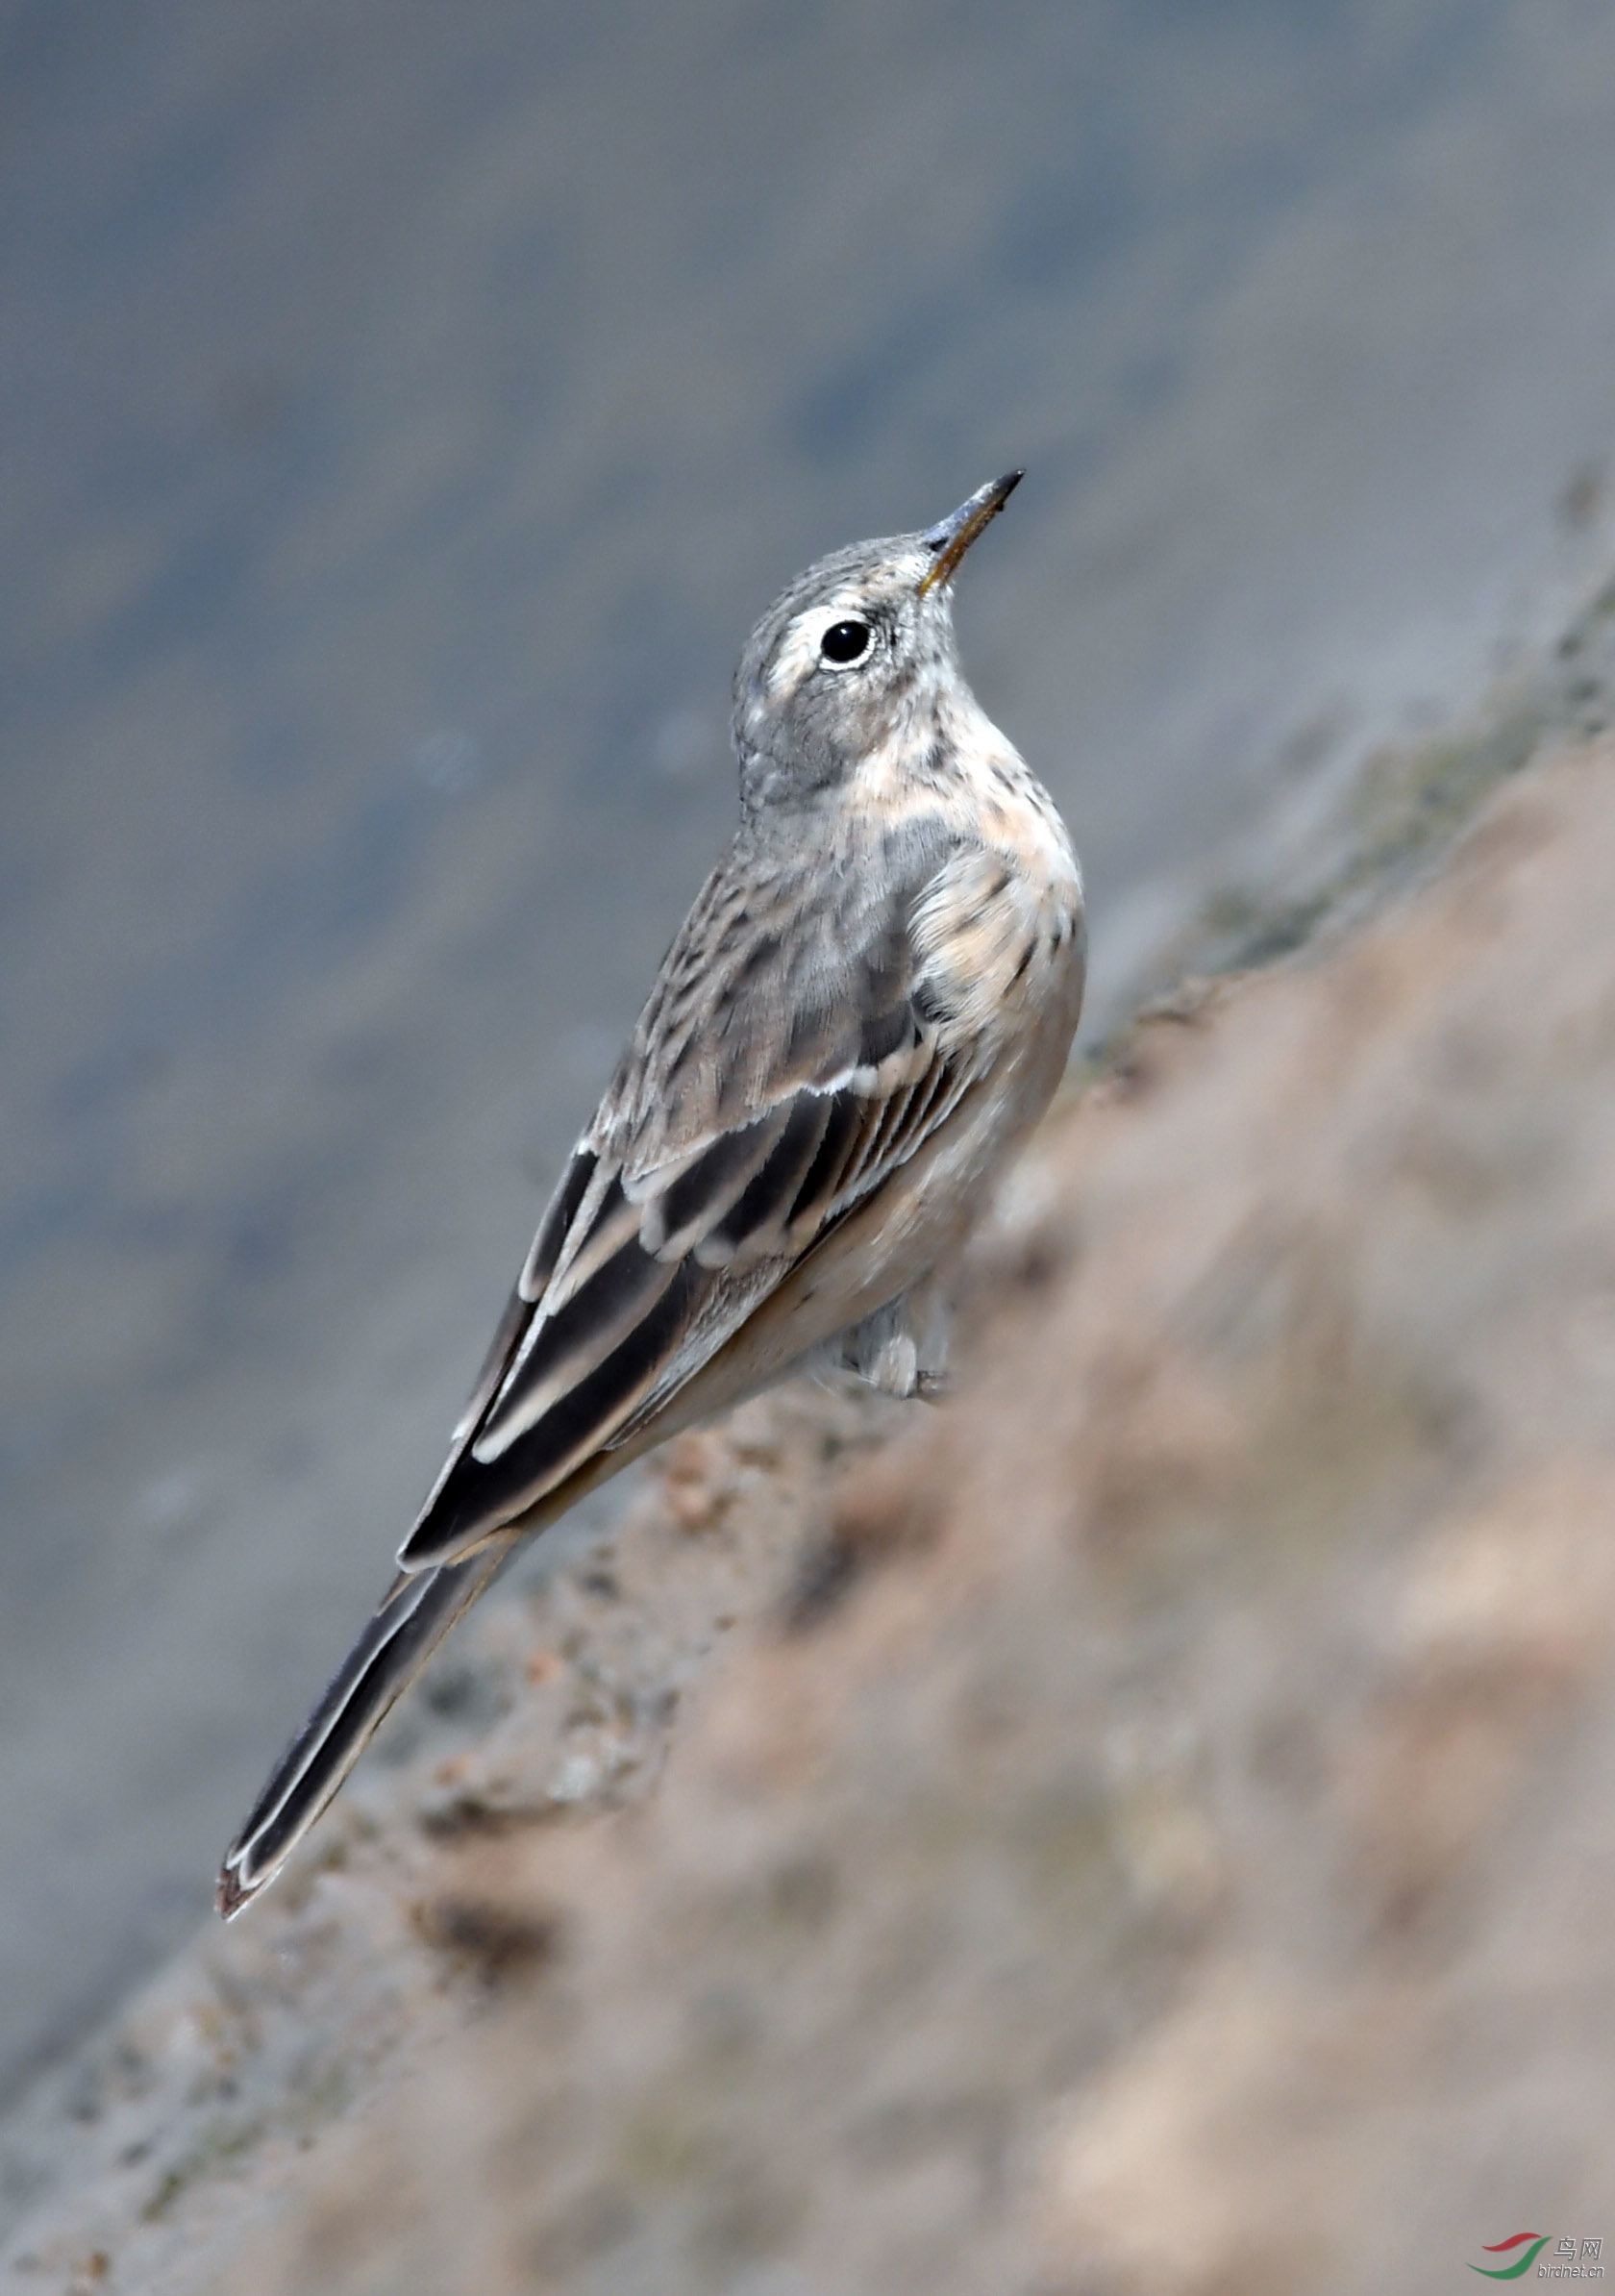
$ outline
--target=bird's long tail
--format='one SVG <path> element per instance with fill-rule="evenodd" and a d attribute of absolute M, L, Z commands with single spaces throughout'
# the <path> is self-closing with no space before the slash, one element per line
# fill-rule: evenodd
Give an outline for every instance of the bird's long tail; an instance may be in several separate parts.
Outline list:
<path fill-rule="evenodd" d="M 228 1920 L 268 1883 L 338 1789 L 375 1730 L 456 1620 L 496 1576 L 516 1543 L 501 1539 L 456 1562 L 400 1575 L 336 1673 L 313 1713 L 276 1765 L 223 1862 L 216 1888 L 216 1909 Z"/>

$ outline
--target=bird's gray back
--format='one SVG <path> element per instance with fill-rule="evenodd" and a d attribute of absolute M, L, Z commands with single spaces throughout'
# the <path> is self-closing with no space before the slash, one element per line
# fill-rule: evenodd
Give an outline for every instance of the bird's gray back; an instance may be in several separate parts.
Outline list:
<path fill-rule="evenodd" d="M 939 811 L 921 811 L 886 824 L 859 820 L 825 803 L 745 824 L 708 879 L 666 957 L 588 1136 L 591 1145 L 619 1157 L 628 1174 L 648 1172 L 802 1088 L 825 1089 L 885 1060 L 914 1035 L 912 919 L 921 895 L 960 843 L 957 829 Z"/>

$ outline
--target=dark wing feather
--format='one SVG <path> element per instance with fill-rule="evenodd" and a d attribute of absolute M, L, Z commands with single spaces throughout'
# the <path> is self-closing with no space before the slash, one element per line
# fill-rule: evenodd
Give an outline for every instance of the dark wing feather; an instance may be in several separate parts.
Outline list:
<path fill-rule="evenodd" d="M 654 1278 L 647 1290 L 648 1305 L 603 1358 L 571 1381 L 534 1420 L 507 1435 L 498 1422 L 467 1451 L 401 1552 L 400 1562 L 409 1570 L 463 1555 L 553 1489 L 603 1446 L 657 1383 L 697 1309 L 704 1274 L 690 1260 L 669 1266 L 641 1254 Z"/>
<path fill-rule="evenodd" d="M 581 1144 L 574 1151 L 542 1219 L 518 1283 L 518 1293 L 528 1303 L 535 1302 L 541 1295 L 557 1266 L 563 1246 L 598 1171 L 600 1159 L 587 1144 Z"/>
<path fill-rule="evenodd" d="M 534 1304 L 549 1281 L 567 1235 L 598 1167 L 598 1157 L 584 1142 L 575 1149 L 546 1209 L 521 1274 L 500 1318 L 452 1437 L 447 1456 L 417 1520 L 416 1530 L 426 1521 L 466 1452 L 469 1442 L 498 1391 L 533 1320 Z"/>
<path fill-rule="evenodd" d="M 803 1179 L 823 1139 L 835 1103 L 832 1095 L 800 1092 L 782 1110 L 768 1154 L 757 1165 L 744 1188 L 728 1207 L 709 1218 L 693 1250 L 705 1265 L 719 1266 L 783 1249 L 783 1231 Z"/>
<path fill-rule="evenodd" d="M 867 1112 L 856 1096 L 845 1090 L 826 1099 L 827 1114 L 822 1136 L 788 1210 L 786 1227 L 811 1232 L 838 1192 L 841 1176 L 857 1145 Z"/>
<path fill-rule="evenodd" d="M 750 1193 L 759 1172 L 767 1169 L 788 1121 L 787 1111 L 777 1107 L 759 1118 L 722 1135 L 664 1185 L 645 1192 L 644 1230 L 647 1244 L 665 1256 L 680 1256 L 701 1242 L 733 1205 Z"/>

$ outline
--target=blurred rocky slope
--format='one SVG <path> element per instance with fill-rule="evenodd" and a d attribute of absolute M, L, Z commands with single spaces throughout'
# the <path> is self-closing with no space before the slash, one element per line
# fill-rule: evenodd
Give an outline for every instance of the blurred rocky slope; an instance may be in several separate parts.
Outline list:
<path fill-rule="evenodd" d="M 1579 662 L 1609 615 L 1599 608 L 1544 675 L 1566 707 L 1505 695 L 1474 740 L 1390 762 L 1355 852 L 1273 942 L 1310 937 L 1278 963 L 1179 989 L 1056 1110 L 976 1256 L 958 1400 L 910 1416 L 792 1389 L 671 1449 L 601 1545 L 486 1606 L 285 1883 L 242 1924 L 207 1933 L 92 2050 L 40 2086 L 5 2132 L 9 2286 L 255 2296 L 479 2296 L 552 2287 L 588 2296 L 1244 2296 L 1454 2287 L 1482 2246 L 1521 2230 L 1604 2238 L 1615 2068 L 1615 758 Z M 1504 772 L 1437 864 L 1432 844 Z"/>

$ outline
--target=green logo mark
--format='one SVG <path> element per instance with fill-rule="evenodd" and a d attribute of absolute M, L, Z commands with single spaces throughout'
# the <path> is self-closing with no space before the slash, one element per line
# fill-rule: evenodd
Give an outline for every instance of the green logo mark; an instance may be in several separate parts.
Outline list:
<path fill-rule="evenodd" d="M 1517 2279 L 1524 2276 L 1551 2235 L 1536 2235 L 1523 2232 L 1496 2244 L 1483 2244 L 1484 2253 L 1498 2254 L 1524 2247 L 1524 2253 L 1514 2261 L 1497 2268 L 1470 2264 L 1469 2268 L 1487 2277 L 1500 2280 Z"/>

